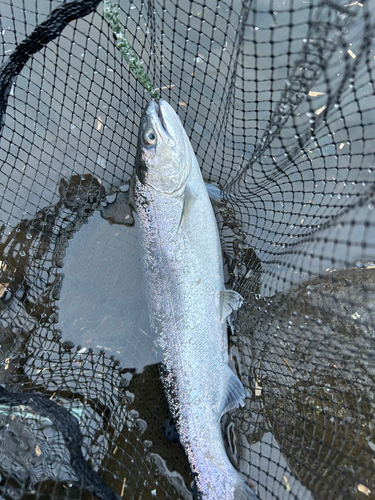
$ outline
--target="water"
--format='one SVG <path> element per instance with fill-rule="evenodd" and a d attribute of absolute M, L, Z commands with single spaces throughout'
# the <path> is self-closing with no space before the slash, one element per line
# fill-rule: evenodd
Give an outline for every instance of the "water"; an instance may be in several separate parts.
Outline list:
<path fill-rule="evenodd" d="M 64 262 L 64 278 L 59 305 L 59 325 L 63 333 L 63 339 L 71 340 L 87 349 L 102 350 L 118 359 L 123 367 L 141 369 L 146 365 L 160 361 L 150 330 L 147 307 L 140 282 L 141 276 L 139 253 L 135 228 L 117 225 L 111 225 L 96 212 L 69 243 Z"/>
<path fill-rule="evenodd" d="M 277 294 L 263 303 L 268 315 L 262 317 L 256 304 L 241 313 L 242 324 L 246 325 L 238 335 L 234 353 L 240 364 L 240 373 L 251 373 L 252 402 L 248 402 L 244 414 L 239 417 L 239 432 L 245 450 L 252 450 L 251 435 L 259 437 L 271 432 L 287 462 L 286 470 L 292 472 L 304 486 L 311 490 L 313 498 L 332 499 L 332 488 L 338 488 L 338 498 L 346 498 L 349 490 L 354 498 L 362 498 L 357 484 L 363 484 L 373 492 L 374 480 L 371 470 L 374 457 L 373 411 L 375 403 L 373 387 L 374 371 L 373 355 L 375 344 L 375 332 L 372 319 L 374 314 L 375 267 L 368 267 L 333 272 L 322 277 L 306 281 L 301 287 L 284 294 Z M 247 465 L 250 459 L 243 451 L 240 460 Z M 298 498 L 308 498 L 299 489 Z M 268 476 L 264 481 L 273 483 Z"/>

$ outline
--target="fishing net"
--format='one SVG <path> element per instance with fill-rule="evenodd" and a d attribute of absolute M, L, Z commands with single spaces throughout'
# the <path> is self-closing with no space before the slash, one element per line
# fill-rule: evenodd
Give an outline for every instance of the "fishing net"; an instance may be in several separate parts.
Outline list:
<path fill-rule="evenodd" d="M 0 11 L 2 65 L 0 69 L 1 166 L 0 183 L 0 499 L 104 499 L 127 498 L 190 499 L 196 496 L 190 469 L 167 406 L 142 289 L 136 232 L 127 200 L 129 183 L 133 173 L 140 116 L 150 97 L 139 75 L 146 72 L 157 93 L 177 110 L 196 153 L 205 181 L 221 187 L 225 197 L 214 205 L 221 237 L 227 283 L 242 294 L 246 302 L 235 318 L 230 343 L 231 362 L 250 394 L 244 407 L 223 416 L 222 428 L 228 456 L 260 499 L 375 499 L 374 379 L 375 375 L 375 279 L 374 156 L 375 150 L 374 43 L 375 1 L 270 0 L 120 1 L 118 24 L 137 58 L 125 57 L 119 47 L 120 37 L 106 17 L 99 1 L 3 0 Z"/>

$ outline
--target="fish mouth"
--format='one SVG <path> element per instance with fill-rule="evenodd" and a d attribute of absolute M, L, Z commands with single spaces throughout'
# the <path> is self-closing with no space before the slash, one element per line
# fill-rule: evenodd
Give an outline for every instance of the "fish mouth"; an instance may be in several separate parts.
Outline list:
<path fill-rule="evenodd" d="M 173 130 L 173 125 L 168 118 L 168 114 L 163 113 L 163 107 L 165 107 L 164 101 L 161 98 L 158 103 L 156 100 L 151 100 L 146 109 L 146 114 L 149 125 L 156 129 L 163 142 L 172 147 L 176 146 L 175 145 L 175 140 L 171 134 L 168 129 Z M 169 108 L 165 108 L 164 111 L 168 109 Z"/>
<path fill-rule="evenodd" d="M 158 117 L 161 125 L 165 132 L 168 133 L 168 130 L 165 121 L 163 117 L 161 106 L 156 100 L 155 103 L 155 110 Z M 163 101 L 161 100 L 160 100 L 161 102 Z"/>

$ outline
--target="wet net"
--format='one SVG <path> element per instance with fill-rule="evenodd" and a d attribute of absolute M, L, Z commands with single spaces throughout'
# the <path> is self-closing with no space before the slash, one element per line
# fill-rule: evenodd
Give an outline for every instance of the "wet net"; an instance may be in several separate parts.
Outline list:
<path fill-rule="evenodd" d="M 260 499 L 375 499 L 374 379 L 375 375 L 375 231 L 374 203 L 375 103 L 374 2 L 301 0 L 236 1 L 121 0 L 119 21 L 129 43 L 157 92 L 177 110 L 198 158 L 205 181 L 221 187 L 226 196 L 215 208 L 222 243 L 227 283 L 242 294 L 246 302 L 234 319 L 234 331 L 230 338 L 230 358 L 249 394 L 245 407 L 223 416 L 222 429 L 228 456 Z M 127 200 L 128 184 L 133 175 L 138 131 L 142 111 L 150 97 L 117 46 L 118 37 L 104 18 L 103 5 L 97 1 L 3 0 L 0 6 L 0 109 L 1 129 L 0 152 L 0 499 L 189 499 L 197 497 L 190 469 L 169 411 L 160 379 L 159 362 L 142 292 L 137 238 Z"/>

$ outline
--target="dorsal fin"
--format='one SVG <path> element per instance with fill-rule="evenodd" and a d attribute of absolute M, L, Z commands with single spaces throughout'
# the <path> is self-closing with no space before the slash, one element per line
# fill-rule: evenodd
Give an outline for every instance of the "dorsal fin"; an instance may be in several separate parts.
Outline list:
<path fill-rule="evenodd" d="M 211 201 L 217 204 L 221 204 L 224 202 L 223 193 L 220 189 L 220 188 L 212 184 L 206 183 L 205 182 L 206 189 Z"/>
<path fill-rule="evenodd" d="M 220 321 L 223 321 L 234 311 L 240 308 L 243 302 L 242 296 L 237 292 L 233 290 L 226 290 L 226 289 L 219 292 Z"/>
<path fill-rule="evenodd" d="M 225 204 L 227 200 L 234 200 L 236 199 L 234 195 L 226 191 L 220 189 L 218 186 L 211 184 L 205 182 L 206 189 L 210 199 L 212 203 L 217 205 L 221 205 Z"/>
<path fill-rule="evenodd" d="M 225 373 L 223 385 L 224 391 L 218 410 L 218 420 L 220 420 L 221 416 L 228 411 L 237 408 L 239 405 L 244 406 L 244 402 L 243 400 L 247 397 L 247 393 L 242 383 L 239 379 L 233 372 L 230 368 L 229 365 L 225 364 Z"/>

